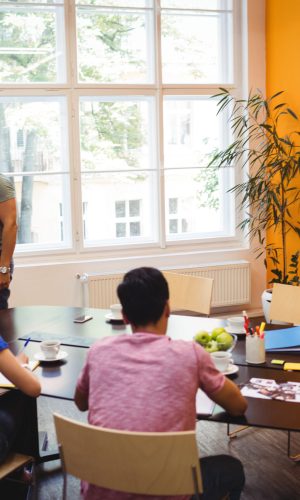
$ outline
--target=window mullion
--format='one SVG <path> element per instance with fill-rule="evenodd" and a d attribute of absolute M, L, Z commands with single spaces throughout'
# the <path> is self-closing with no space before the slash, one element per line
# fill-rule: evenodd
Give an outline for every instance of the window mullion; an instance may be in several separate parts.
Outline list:
<path fill-rule="evenodd" d="M 157 143 L 158 153 L 157 157 L 158 165 L 158 175 L 157 179 L 158 187 L 158 197 L 157 201 L 158 205 L 158 219 L 159 241 L 161 248 L 166 248 L 165 207 L 165 190 L 164 167 L 164 149 L 163 126 L 163 107 L 162 74 L 161 34 L 161 17 L 160 0 L 155 0 L 155 32 L 156 76 L 155 74 L 157 90 L 156 97 L 157 113 Z"/>

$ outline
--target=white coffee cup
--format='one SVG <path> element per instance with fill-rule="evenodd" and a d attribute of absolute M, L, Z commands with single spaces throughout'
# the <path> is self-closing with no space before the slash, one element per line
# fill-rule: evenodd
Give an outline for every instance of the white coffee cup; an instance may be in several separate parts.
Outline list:
<path fill-rule="evenodd" d="M 122 320 L 122 308 L 121 304 L 117 303 L 118 304 L 112 304 L 110 307 L 110 314 L 112 319 L 117 320 Z"/>
<path fill-rule="evenodd" d="M 211 353 L 211 356 L 217 369 L 222 372 L 226 372 L 233 361 L 231 355 L 231 353 L 224 351 L 217 351 Z"/>
<path fill-rule="evenodd" d="M 59 351 L 60 349 L 60 342 L 57 340 L 46 340 L 41 342 L 40 347 L 44 355 L 45 359 L 56 359 Z"/>
<path fill-rule="evenodd" d="M 227 318 L 227 321 L 229 329 L 234 333 L 236 332 L 239 333 L 243 331 L 244 329 L 244 317 L 242 316 L 234 316 L 236 317 L 231 317 Z"/>

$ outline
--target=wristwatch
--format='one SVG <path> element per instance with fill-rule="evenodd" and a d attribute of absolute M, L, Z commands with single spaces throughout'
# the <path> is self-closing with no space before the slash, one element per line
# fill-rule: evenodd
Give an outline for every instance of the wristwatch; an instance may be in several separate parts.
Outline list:
<path fill-rule="evenodd" d="M 8 274 L 10 271 L 11 270 L 10 267 L 4 266 L 0 266 L 0 273 L 3 274 Z"/>

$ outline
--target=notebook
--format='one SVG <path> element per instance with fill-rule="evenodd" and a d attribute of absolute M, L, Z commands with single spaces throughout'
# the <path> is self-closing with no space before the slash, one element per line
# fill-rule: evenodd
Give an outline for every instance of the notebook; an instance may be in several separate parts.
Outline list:
<path fill-rule="evenodd" d="M 0 371 L 0 387 L 5 388 L 13 388 L 15 387 L 13 383 L 11 383 Z M 34 371 L 37 366 L 39 365 L 39 361 L 38 361 L 32 360 L 34 361 L 29 361 L 29 363 L 22 366 L 25 366 L 32 371 Z M 2 390 L 1 392 L 0 394 L 2 394 Z"/>
<path fill-rule="evenodd" d="M 270 351 L 274 352 L 279 351 L 300 351 L 300 329 L 299 325 L 294 327 L 284 329 L 265 331 L 265 347 L 266 351 Z"/>

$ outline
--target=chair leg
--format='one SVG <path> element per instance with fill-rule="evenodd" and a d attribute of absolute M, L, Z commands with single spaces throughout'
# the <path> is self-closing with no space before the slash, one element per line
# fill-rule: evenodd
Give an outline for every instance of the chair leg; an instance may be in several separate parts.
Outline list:
<path fill-rule="evenodd" d="M 62 496 L 63 500 L 67 500 L 67 473 L 65 465 L 64 458 L 63 450 L 61 444 L 58 444 L 58 446 L 61 462 L 63 474 L 63 494 Z"/>
<path fill-rule="evenodd" d="M 63 500 L 67 500 L 67 475 L 65 471 L 63 473 Z"/>
<path fill-rule="evenodd" d="M 287 431 L 288 433 L 288 439 L 287 454 L 290 459 L 295 462 L 299 462 L 300 460 L 300 454 L 292 455 L 291 454 L 291 431 Z"/>
<path fill-rule="evenodd" d="M 194 486 L 194 497 L 192 497 L 196 500 L 200 500 L 199 487 L 196 473 L 196 469 L 193 465 L 192 469 L 192 473 Z"/>
<path fill-rule="evenodd" d="M 230 431 L 230 425 L 231 424 L 227 423 L 227 436 L 231 439 L 237 437 L 237 434 L 242 431 L 250 427 L 248 426 L 240 426 L 235 430 L 231 432 Z"/>

